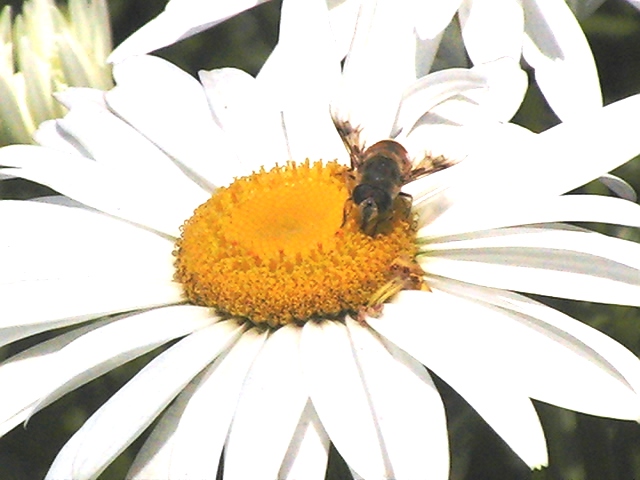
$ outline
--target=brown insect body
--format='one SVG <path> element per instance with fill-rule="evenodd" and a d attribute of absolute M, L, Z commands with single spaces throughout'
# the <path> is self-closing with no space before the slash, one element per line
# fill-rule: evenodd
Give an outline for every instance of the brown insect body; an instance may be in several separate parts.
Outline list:
<path fill-rule="evenodd" d="M 357 206 L 359 217 L 360 227 L 365 233 L 372 235 L 376 233 L 377 225 L 386 220 L 393 210 L 394 202 L 400 193 L 400 189 L 405 182 L 405 177 L 411 170 L 411 165 L 405 149 L 399 144 L 391 140 L 384 140 L 373 145 L 364 151 L 359 164 L 355 169 L 357 183 L 351 194 L 351 201 Z"/>
<path fill-rule="evenodd" d="M 388 139 L 380 141 L 365 149 L 360 139 L 360 129 L 353 127 L 350 123 L 334 119 L 334 123 L 350 156 L 351 168 L 347 173 L 350 186 L 350 197 L 345 205 L 344 221 L 346 221 L 352 209 L 356 208 L 357 218 L 361 231 L 370 236 L 384 233 L 389 221 L 398 210 L 407 218 L 411 217 L 412 197 L 401 191 L 402 186 L 419 178 L 449 167 L 455 163 L 443 157 L 436 158 L 426 155 L 414 166 L 406 149 L 398 142 Z M 431 291 L 424 279 L 425 273 L 415 259 L 402 257 L 397 259 L 390 265 L 389 272 L 390 279 L 374 293 L 367 304 L 359 308 L 355 317 L 358 322 L 365 325 L 367 317 L 378 316 L 382 313 L 383 304 L 400 291 L 405 289 Z"/>
<path fill-rule="evenodd" d="M 349 201 L 356 207 L 358 220 L 361 230 L 372 237 L 379 232 L 381 225 L 389 219 L 399 202 L 402 202 L 402 207 L 410 216 L 412 196 L 401 192 L 402 186 L 416 179 L 452 165 L 443 158 L 433 159 L 426 157 L 414 168 L 407 151 L 400 143 L 389 139 L 380 141 L 365 149 L 360 140 L 360 129 L 354 127 L 348 122 L 333 121 L 350 155 L 351 163 L 351 174 L 355 183 Z"/>

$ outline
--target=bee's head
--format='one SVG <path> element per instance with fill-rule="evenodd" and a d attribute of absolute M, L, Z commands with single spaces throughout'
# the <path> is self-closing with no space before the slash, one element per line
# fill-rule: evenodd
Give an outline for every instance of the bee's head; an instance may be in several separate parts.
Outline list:
<path fill-rule="evenodd" d="M 360 184 L 352 191 L 352 200 L 357 206 L 359 217 L 360 228 L 365 233 L 372 236 L 376 233 L 378 224 L 384 214 L 390 210 L 392 206 L 392 199 L 389 193 L 377 187 L 365 184 Z"/>
<path fill-rule="evenodd" d="M 355 204 L 363 208 L 375 205 L 377 211 L 381 213 L 388 211 L 391 208 L 393 200 L 389 192 L 370 184 L 359 184 L 354 189 L 352 193 L 352 199 Z"/>

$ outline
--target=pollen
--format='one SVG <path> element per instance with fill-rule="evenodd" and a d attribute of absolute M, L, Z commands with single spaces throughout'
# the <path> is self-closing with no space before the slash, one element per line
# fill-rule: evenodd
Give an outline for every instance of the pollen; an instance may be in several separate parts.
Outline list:
<path fill-rule="evenodd" d="M 415 230 L 412 219 L 400 211 L 393 213 L 384 232 L 371 237 L 361 231 L 356 220 L 349 215 L 348 205 L 352 181 L 347 168 L 335 162 L 307 162 L 297 164 L 293 162 L 236 179 L 230 186 L 218 189 L 207 202 L 196 209 L 193 216 L 184 223 L 174 252 L 176 272 L 175 279 L 183 285 L 186 296 L 191 303 L 211 307 L 226 315 L 245 318 L 254 323 L 276 327 L 294 322 L 299 324 L 311 319 L 338 318 L 348 313 L 356 313 L 370 305 L 371 299 L 396 276 L 398 259 L 414 258 L 416 253 Z"/>

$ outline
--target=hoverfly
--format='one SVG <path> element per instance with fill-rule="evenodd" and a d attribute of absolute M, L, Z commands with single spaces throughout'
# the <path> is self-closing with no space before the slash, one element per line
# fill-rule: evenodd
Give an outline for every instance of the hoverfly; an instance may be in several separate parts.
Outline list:
<path fill-rule="evenodd" d="M 381 140 L 366 149 L 360 139 L 360 129 L 352 126 L 349 122 L 334 119 L 335 126 L 350 156 L 351 166 L 349 173 L 355 185 L 351 191 L 349 201 L 356 207 L 358 220 L 361 230 L 372 237 L 378 233 L 380 225 L 387 221 L 393 212 L 397 201 L 403 202 L 403 208 L 409 216 L 411 211 L 412 197 L 400 190 L 404 185 L 419 178 L 452 166 L 455 162 L 442 157 L 425 157 L 414 167 L 407 151 L 400 143 L 390 139 Z"/>

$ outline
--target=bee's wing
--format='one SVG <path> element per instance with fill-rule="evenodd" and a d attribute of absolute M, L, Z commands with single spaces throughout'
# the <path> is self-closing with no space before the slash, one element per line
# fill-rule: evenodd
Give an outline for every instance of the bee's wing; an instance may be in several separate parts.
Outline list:
<path fill-rule="evenodd" d="M 446 169 L 458 163 L 457 161 L 449 159 L 443 156 L 434 157 L 430 155 L 426 154 L 422 160 L 413 168 L 405 179 L 404 183 L 406 184 L 424 176 Z"/>
<path fill-rule="evenodd" d="M 342 120 L 332 117 L 335 126 L 350 156 L 351 163 L 351 167 L 354 171 L 361 165 L 362 161 L 361 161 L 364 148 L 361 142 L 360 135 L 361 131 L 361 127 L 355 127 L 347 120 Z"/>

